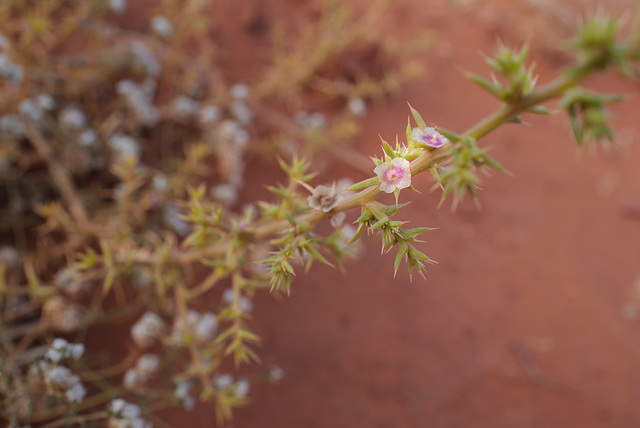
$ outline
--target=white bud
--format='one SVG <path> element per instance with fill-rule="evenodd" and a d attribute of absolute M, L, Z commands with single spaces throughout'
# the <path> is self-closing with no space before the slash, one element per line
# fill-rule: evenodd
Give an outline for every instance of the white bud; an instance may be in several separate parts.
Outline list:
<path fill-rule="evenodd" d="M 163 38 L 169 38 L 173 33 L 173 28 L 170 21 L 166 17 L 162 16 L 154 16 L 151 21 L 151 27 L 154 33 Z"/>
<path fill-rule="evenodd" d="M 131 368 L 126 371 L 124 376 L 123 379 L 123 386 L 128 390 L 133 391 L 137 389 L 139 385 L 138 379 L 137 372 L 135 368 Z"/>
<path fill-rule="evenodd" d="M 233 383 L 233 377 L 227 374 L 221 374 L 223 375 L 219 375 L 214 378 L 214 384 L 217 389 L 224 389 L 230 387 Z"/>
<path fill-rule="evenodd" d="M 109 8 L 114 12 L 118 14 L 121 14 L 126 8 L 126 0 L 109 0 Z"/>
<path fill-rule="evenodd" d="M 218 121 L 221 116 L 221 109 L 217 106 L 213 105 L 209 105 L 202 108 L 199 113 L 199 120 L 202 126 L 210 125 Z"/>
<path fill-rule="evenodd" d="M 77 144 L 82 147 L 88 147 L 92 146 L 96 143 L 98 139 L 98 135 L 95 131 L 91 129 L 87 129 L 80 134 L 76 140 Z"/>
<path fill-rule="evenodd" d="M 81 306 L 61 296 L 55 296 L 48 299 L 43 305 L 43 317 L 49 321 L 52 330 L 67 333 L 75 331 L 80 327 L 84 317 L 84 308 Z"/>
<path fill-rule="evenodd" d="M 250 387 L 250 386 L 249 382 L 245 379 L 241 379 L 236 383 L 235 388 L 236 397 L 240 399 L 245 399 L 248 394 Z"/>
<path fill-rule="evenodd" d="M 218 325 L 215 314 L 211 312 L 205 312 L 200 318 L 195 325 L 194 331 L 196 339 L 201 342 L 206 341 L 212 339 L 217 329 Z"/>
<path fill-rule="evenodd" d="M 351 97 L 348 102 L 348 108 L 351 113 L 355 116 L 361 118 L 366 115 L 366 105 L 362 98 L 358 97 Z"/>
<path fill-rule="evenodd" d="M 46 111 L 50 111 L 54 109 L 56 107 L 56 103 L 54 99 L 51 95 L 47 94 L 39 94 L 35 99 L 36 103 L 44 110 Z"/>
<path fill-rule="evenodd" d="M 85 114 L 78 107 L 70 106 L 63 109 L 60 113 L 59 118 L 59 122 L 62 129 L 69 131 L 77 131 L 83 128 L 87 125 L 87 120 Z"/>
<path fill-rule="evenodd" d="M 141 151 L 140 147 L 136 141 L 130 137 L 125 135 L 119 134 L 114 134 L 109 139 L 107 143 L 112 150 L 118 155 L 124 157 L 130 157 L 139 156 Z"/>
<path fill-rule="evenodd" d="M 131 327 L 131 336 L 136 344 L 143 349 L 151 346 L 163 335 L 165 328 L 165 323 L 159 316 L 151 312 L 147 312 Z"/>
<path fill-rule="evenodd" d="M 25 118 L 29 120 L 34 122 L 38 122 L 42 120 L 44 116 L 44 112 L 40 106 L 34 101 L 30 99 L 26 99 L 21 101 L 18 107 L 20 114 Z"/>
<path fill-rule="evenodd" d="M 248 98 L 250 91 L 247 85 L 243 84 L 236 84 L 234 85 L 233 85 L 230 92 L 232 97 L 233 98 L 237 100 L 244 100 Z"/>

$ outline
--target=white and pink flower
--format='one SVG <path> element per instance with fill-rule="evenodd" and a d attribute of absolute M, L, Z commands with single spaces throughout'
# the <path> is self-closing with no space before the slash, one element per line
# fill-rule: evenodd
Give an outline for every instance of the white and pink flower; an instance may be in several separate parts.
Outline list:
<path fill-rule="evenodd" d="M 374 171 L 377 175 L 381 183 L 380 186 L 380 190 L 387 193 L 393 193 L 396 189 L 400 190 L 409 187 L 411 184 L 411 179 L 410 162 L 403 158 L 394 158 L 389 162 L 385 162 L 375 168 Z"/>
<path fill-rule="evenodd" d="M 440 133 L 434 128 L 428 127 L 423 130 L 419 128 L 413 128 L 411 133 L 411 137 L 420 145 L 425 145 L 430 147 L 437 148 L 441 147 L 450 141 Z"/>

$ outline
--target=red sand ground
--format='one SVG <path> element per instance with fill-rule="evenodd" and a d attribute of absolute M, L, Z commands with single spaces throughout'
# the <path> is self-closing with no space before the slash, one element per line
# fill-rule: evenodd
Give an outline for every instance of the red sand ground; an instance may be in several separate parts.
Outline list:
<path fill-rule="evenodd" d="M 309 274 L 297 276 L 291 297 L 278 302 L 266 295 L 258 299 L 254 326 L 265 342 L 260 352 L 265 367 L 276 363 L 286 370 L 286 377 L 278 386 L 258 385 L 252 389 L 252 403 L 235 413 L 233 427 L 640 427 L 640 321 L 632 311 L 640 302 L 633 285 L 640 272 L 640 155 L 639 140 L 637 87 L 612 74 L 591 80 L 592 88 L 633 94 L 631 99 L 616 107 L 613 120 L 623 147 L 608 153 L 578 155 L 564 115 L 526 118 L 533 126 L 508 125 L 482 142 L 495 148 L 492 154 L 516 176 L 495 174 L 484 181 L 479 212 L 468 199 L 454 214 L 446 206 L 437 210 L 438 192 L 430 193 L 431 181 L 421 176 L 416 183 L 423 195 L 403 193 L 401 199 L 415 202 L 399 214 L 413 225 L 440 228 L 427 234 L 422 249 L 440 263 L 429 269 L 426 282 L 418 277 L 411 282 L 403 270 L 393 280 L 393 255 L 379 255 L 379 239 L 370 236 L 364 257 L 348 264 L 346 276 L 331 268 L 314 267 Z M 436 48 L 424 56 L 428 74 L 392 98 L 388 105 L 371 108 L 356 147 L 364 156 L 380 152 L 377 133 L 388 139 L 404 132 L 408 101 L 433 123 L 460 132 L 496 107 L 495 101 L 465 79 L 456 67 L 488 75 L 479 51 L 490 52 L 497 36 L 515 43 L 530 39 L 542 84 L 562 65 L 553 37 L 571 30 L 563 25 L 582 8 L 564 5 L 549 9 L 553 2 L 496 2 L 466 7 L 416 0 L 401 0 L 386 21 L 390 31 L 410 32 L 428 28 L 437 32 Z M 262 182 L 279 177 L 272 166 L 256 161 L 249 168 L 247 198 L 263 193 Z M 183 413 L 169 418 L 174 427 L 213 427 L 213 409 L 200 407 L 185 420 Z M 358 181 L 365 176 L 338 162 L 323 171 L 318 182 L 347 175 Z M 634 2 L 612 2 L 619 11 Z"/>

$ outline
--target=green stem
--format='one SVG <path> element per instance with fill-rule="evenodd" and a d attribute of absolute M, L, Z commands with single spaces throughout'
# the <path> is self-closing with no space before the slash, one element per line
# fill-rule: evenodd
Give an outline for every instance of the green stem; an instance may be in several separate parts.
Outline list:
<path fill-rule="evenodd" d="M 520 114 L 527 111 L 533 107 L 561 95 L 569 89 L 575 86 L 594 71 L 594 67 L 584 66 L 565 71 L 562 75 L 546 85 L 524 96 L 518 102 L 511 104 L 504 104 L 496 111 L 483 119 L 475 125 L 467 130 L 463 135 L 472 137 L 477 141 L 501 125 L 508 122 Z"/>

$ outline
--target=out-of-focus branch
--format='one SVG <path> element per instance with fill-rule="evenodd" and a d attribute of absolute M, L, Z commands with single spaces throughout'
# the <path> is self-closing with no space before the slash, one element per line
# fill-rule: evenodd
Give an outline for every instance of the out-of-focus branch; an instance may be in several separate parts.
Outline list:
<path fill-rule="evenodd" d="M 78 193 L 68 171 L 58 162 L 50 145 L 40 132 L 36 130 L 32 124 L 25 122 L 25 127 L 27 136 L 30 142 L 38 154 L 45 162 L 51 174 L 53 180 L 61 193 L 63 199 L 67 205 L 71 215 L 77 223 L 78 229 L 84 233 L 89 233 L 91 229 L 87 212 L 84 206 L 78 197 Z"/>

